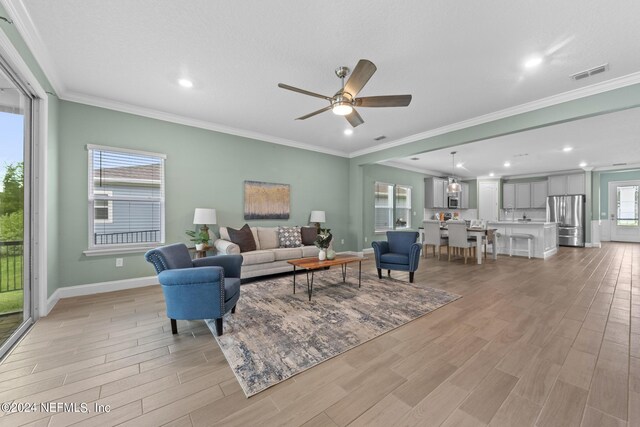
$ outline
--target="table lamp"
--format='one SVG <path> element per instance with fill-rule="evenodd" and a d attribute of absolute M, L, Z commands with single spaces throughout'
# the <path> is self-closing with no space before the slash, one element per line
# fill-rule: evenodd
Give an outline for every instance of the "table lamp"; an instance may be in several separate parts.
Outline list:
<path fill-rule="evenodd" d="M 320 211 L 313 210 L 311 213 L 310 218 L 310 222 L 315 223 L 318 233 L 320 232 L 320 223 L 324 223 L 326 221 L 325 212 L 326 211 Z"/>
<path fill-rule="evenodd" d="M 197 225 L 199 224 L 202 225 L 200 230 L 208 234 L 208 229 L 207 224 L 211 224 L 213 225 L 217 223 L 216 210 L 211 208 L 196 208 L 194 215 L 193 223 Z"/>

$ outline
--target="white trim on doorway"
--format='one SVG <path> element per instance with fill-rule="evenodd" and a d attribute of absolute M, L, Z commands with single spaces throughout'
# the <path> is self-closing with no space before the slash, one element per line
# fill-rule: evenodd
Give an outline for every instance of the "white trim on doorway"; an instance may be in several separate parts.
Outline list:
<path fill-rule="evenodd" d="M 34 169 L 33 184 L 36 194 L 32 208 L 32 215 L 35 220 L 33 238 L 33 261 L 35 267 L 32 276 L 32 292 L 34 299 L 34 304 L 32 316 L 34 321 L 45 312 L 47 305 L 47 266 L 48 262 L 47 255 L 47 171 L 48 97 L 46 92 L 14 46 L 4 32 L 0 31 L 0 54 L 10 65 L 15 72 L 26 82 L 37 99 L 33 100 L 35 104 L 34 113 L 37 120 L 33 135 L 34 144 L 32 153 Z"/>
<path fill-rule="evenodd" d="M 620 226 L 620 231 L 618 228 L 616 218 L 617 218 L 616 205 L 617 205 L 616 190 L 618 186 L 640 186 L 640 180 L 628 180 L 624 181 L 610 181 L 608 184 L 608 201 L 607 201 L 609 213 L 609 237 L 611 241 L 625 242 L 640 243 L 640 226 Z"/>

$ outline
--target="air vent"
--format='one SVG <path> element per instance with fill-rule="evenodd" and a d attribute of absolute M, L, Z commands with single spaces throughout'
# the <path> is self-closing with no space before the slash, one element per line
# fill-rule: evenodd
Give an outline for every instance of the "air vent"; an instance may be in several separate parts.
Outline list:
<path fill-rule="evenodd" d="M 581 80 L 592 76 L 598 74 L 602 73 L 608 70 L 609 68 L 609 64 L 607 63 L 602 65 L 601 65 L 588 70 L 582 71 L 574 74 L 570 76 L 570 78 L 577 81 L 577 80 Z"/>
<path fill-rule="evenodd" d="M 379 141 L 384 139 L 387 137 L 384 135 L 380 135 L 382 136 L 379 136 L 373 139 L 376 141 Z"/>
<path fill-rule="evenodd" d="M 626 163 L 615 163 L 611 166 L 625 166 L 628 164 Z"/>
<path fill-rule="evenodd" d="M 415 161 L 419 160 L 419 158 L 417 157 L 413 157 L 409 159 Z"/>
<path fill-rule="evenodd" d="M 519 157 L 523 157 L 528 156 L 528 153 L 520 153 L 522 154 L 517 154 L 513 156 L 515 158 Z"/>

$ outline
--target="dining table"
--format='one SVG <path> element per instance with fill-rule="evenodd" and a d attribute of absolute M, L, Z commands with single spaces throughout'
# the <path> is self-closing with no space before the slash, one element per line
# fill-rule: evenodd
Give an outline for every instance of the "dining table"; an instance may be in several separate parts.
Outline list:
<path fill-rule="evenodd" d="M 481 228 L 479 227 L 467 227 L 467 236 L 476 238 L 476 246 L 477 264 L 482 265 L 483 253 L 482 247 L 483 243 L 483 239 L 488 236 L 489 232 L 497 230 L 498 229 L 486 227 Z M 497 245 L 494 240 L 494 242 L 492 245 L 492 259 L 497 261 Z M 424 229 L 420 227 L 419 232 L 419 240 L 422 245 L 424 241 Z M 447 235 L 448 229 L 446 224 L 440 227 L 441 233 L 443 236 Z"/>

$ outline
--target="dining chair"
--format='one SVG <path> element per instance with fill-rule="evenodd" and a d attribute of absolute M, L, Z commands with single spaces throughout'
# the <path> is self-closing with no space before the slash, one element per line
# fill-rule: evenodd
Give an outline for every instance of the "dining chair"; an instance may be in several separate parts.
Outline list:
<path fill-rule="evenodd" d="M 425 259 L 427 255 L 427 246 L 433 246 L 433 256 L 436 257 L 436 250 L 438 253 L 438 260 L 440 259 L 442 247 L 444 246 L 448 246 L 448 237 L 443 237 L 441 231 L 441 225 L 439 220 L 423 220 L 424 228 L 424 245 L 423 249 Z"/>
<path fill-rule="evenodd" d="M 465 262 L 465 265 L 467 262 L 467 253 L 472 257 L 471 253 L 475 243 L 475 240 L 470 240 L 467 233 L 467 226 L 465 221 L 449 221 L 447 224 L 448 230 L 449 262 L 451 259 L 451 248 L 455 248 L 462 249 Z"/>

